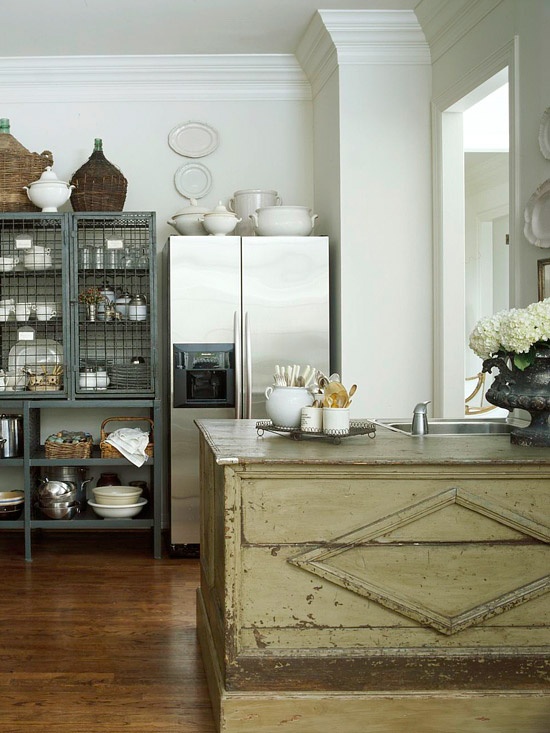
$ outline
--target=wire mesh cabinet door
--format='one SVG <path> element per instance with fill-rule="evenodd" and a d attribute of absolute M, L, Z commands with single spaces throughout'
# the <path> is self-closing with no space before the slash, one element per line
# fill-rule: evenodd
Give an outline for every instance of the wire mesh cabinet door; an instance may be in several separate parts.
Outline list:
<path fill-rule="evenodd" d="M 70 328 L 67 318 L 69 297 L 68 288 L 68 220 L 66 214 L 48 213 L 1 213 L 0 218 L 0 363 L 0 392 L 2 398 L 58 398 L 66 396 L 68 383 L 67 367 L 70 362 Z"/>
<path fill-rule="evenodd" d="M 156 279 L 155 214 L 151 212 L 130 212 L 126 213 L 89 213 L 72 215 L 73 291 L 71 297 L 74 304 L 74 356 L 75 394 L 80 397 L 92 396 L 145 398 L 155 396 L 156 336 Z"/>

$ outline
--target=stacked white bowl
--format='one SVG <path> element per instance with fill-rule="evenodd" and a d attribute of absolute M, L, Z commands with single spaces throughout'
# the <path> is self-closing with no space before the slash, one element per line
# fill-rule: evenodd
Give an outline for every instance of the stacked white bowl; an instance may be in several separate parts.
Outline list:
<path fill-rule="evenodd" d="M 88 500 L 88 503 L 93 509 L 95 513 L 104 518 L 130 518 L 136 516 L 147 503 L 147 499 L 141 498 L 142 489 L 134 486 L 102 486 L 91 489 L 94 495 L 94 502 Z"/>

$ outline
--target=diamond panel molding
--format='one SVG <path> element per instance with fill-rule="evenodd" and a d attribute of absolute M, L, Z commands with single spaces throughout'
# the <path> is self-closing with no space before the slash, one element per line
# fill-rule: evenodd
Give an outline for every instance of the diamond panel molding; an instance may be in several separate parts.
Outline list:
<path fill-rule="evenodd" d="M 289 563 L 378 603 L 445 635 L 455 634 L 542 595 L 550 591 L 550 547 L 550 528 L 474 493 L 458 488 L 450 488 L 325 543 L 289 559 Z M 458 508 L 462 513 L 461 522 L 468 522 L 468 513 L 464 514 L 465 509 L 489 520 L 478 524 L 483 530 L 472 540 L 453 540 L 453 522 Z M 419 532 L 419 542 L 414 539 L 415 527 L 425 527 L 427 518 L 441 529 L 442 524 L 449 523 L 449 536 L 446 542 L 427 542 L 425 533 Z M 495 539 L 491 527 L 496 522 L 507 539 Z M 402 530 L 407 526 L 407 540 L 403 541 Z"/>

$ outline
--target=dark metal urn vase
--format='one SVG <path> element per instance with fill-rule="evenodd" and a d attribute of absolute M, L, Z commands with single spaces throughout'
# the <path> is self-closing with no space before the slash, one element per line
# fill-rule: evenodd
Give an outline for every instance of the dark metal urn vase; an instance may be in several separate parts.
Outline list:
<path fill-rule="evenodd" d="M 511 357 L 499 356 L 487 359 L 483 363 L 483 372 L 490 372 L 495 366 L 500 371 L 486 394 L 487 401 L 494 405 L 508 409 L 520 408 L 529 412 L 531 416 L 531 423 L 526 428 L 514 428 L 511 433 L 511 442 L 516 445 L 546 447 L 550 447 L 550 349 L 537 351 L 534 363 L 522 370 L 514 366 Z"/>

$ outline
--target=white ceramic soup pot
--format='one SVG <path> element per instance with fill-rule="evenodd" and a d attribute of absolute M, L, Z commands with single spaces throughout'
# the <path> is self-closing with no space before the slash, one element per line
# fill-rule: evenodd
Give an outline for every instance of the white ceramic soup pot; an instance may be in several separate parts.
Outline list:
<path fill-rule="evenodd" d="M 23 187 L 26 191 L 29 199 L 34 205 L 46 212 L 56 212 L 60 206 L 67 202 L 75 186 L 63 181 L 59 180 L 49 165 L 41 176 L 39 180 L 35 181 L 28 186 Z"/>
<path fill-rule="evenodd" d="M 106 371 L 99 371 L 95 372 L 81 372 L 79 375 L 79 386 L 81 389 L 100 390 L 106 390 L 110 383 L 110 380 Z"/>
<path fill-rule="evenodd" d="M 0 256 L 0 271 L 7 272 L 13 270 L 19 262 L 19 258 L 14 256 Z"/>
<path fill-rule="evenodd" d="M 15 308 L 14 304 L 0 302 L 0 322 L 4 322 L 10 319 L 15 312 Z"/>
<path fill-rule="evenodd" d="M 309 208 L 302 206 L 270 206 L 257 209 L 250 217 L 254 224 L 254 228 L 257 235 L 264 236 L 308 236 L 312 232 L 317 214 L 312 214 Z"/>
<path fill-rule="evenodd" d="M 209 234 L 217 236 L 224 236 L 233 232 L 236 226 L 241 220 L 232 212 L 228 211 L 226 207 L 220 202 L 212 212 L 205 214 L 202 218 L 202 222 L 205 229 Z"/>
<path fill-rule="evenodd" d="M 202 221 L 202 217 L 210 211 L 198 205 L 196 199 L 190 198 L 190 205 L 182 210 L 166 222 L 174 227 L 180 235 L 185 235 L 189 236 L 196 235 L 205 235 L 205 230 Z"/>

